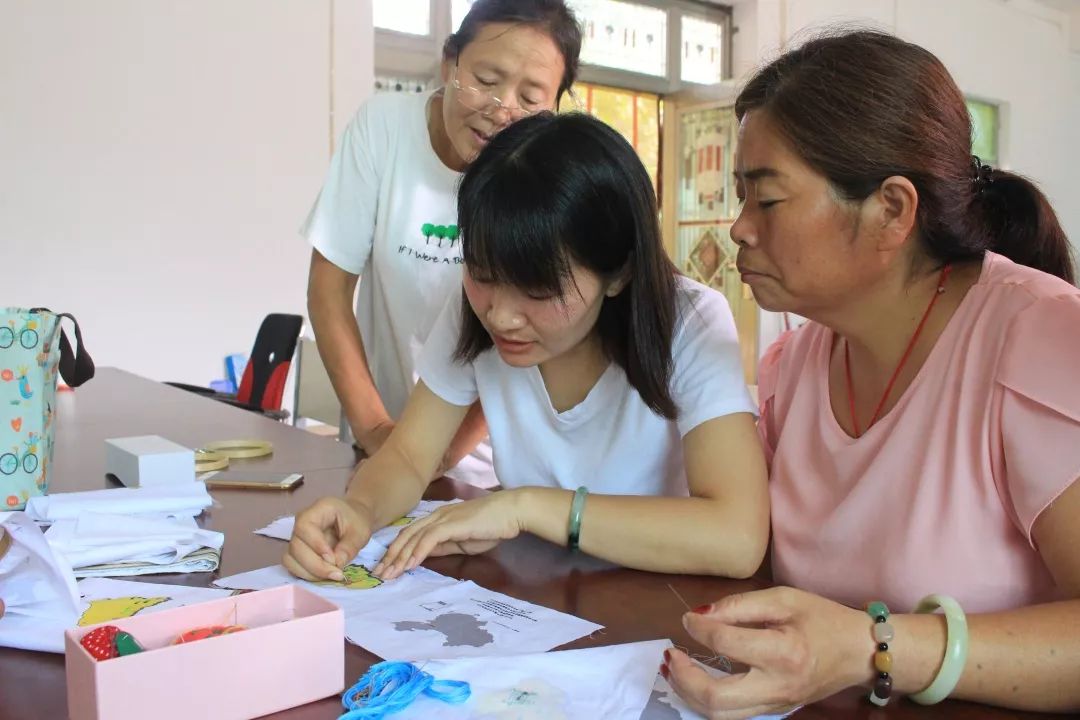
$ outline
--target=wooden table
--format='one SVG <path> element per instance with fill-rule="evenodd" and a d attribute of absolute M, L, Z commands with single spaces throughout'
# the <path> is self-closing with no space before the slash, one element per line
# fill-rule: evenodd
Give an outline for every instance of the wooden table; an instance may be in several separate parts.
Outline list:
<path fill-rule="evenodd" d="M 304 472 L 305 484 L 292 493 L 214 490 L 215 505 L 205 513 L 204 524 L 227 535 L 219 574 L 223 576 L 278 563 L 286 545 L 251 532 L 281 515 L 293 513 L 321 495 L 342 493 L 356 458 L 350 447 L 232 407 L 107 367 L 79 391 L 57 395 L 58 420 L 52 492 L 105 488 L 110 485 L 103 475 L 103 439 L 153 433 L 192 447 L 215 439 L 258 438 L 273 441 L 275 452 L 270 458 L 242 462 L 248 468 Z M 606 630 L 567 647 L 584 647 L 669 637 L 678 645 L 703 652 L 686 634 L 679 619 L 686 608 L 672 589 L 693 608 L 731 593 L 767 586 L 766 580 L 735 581 L 708 577 L 662 575 L 625 569 L 562 549 L 530 536 L 515 539 L 482 556 L 437 558 L 424 565 L 445 575 L 473 580 L 484 587 L 603 624 Z M 58 719 L 67 717 L 63 656 L 0 648 L 0 720 Z M 797 713 L 799 720 L 835 718 L 1039 718 L 1047 716 L 1011 712 L 955 701 L 924 709 L 904 700 L 883 710 L 872 707 L 859 691 L 850 690 Z M 334 697 L 271 716 L 296 720 L 331 720 L 341 713 L 339 698 Z M 353 683 L 376 658 L 363 649 L 346 643 L 346 685 Z M 429 498 L 476 497 L 485 492 L 444 479 L 433 485 Z M 202 574 L 133 577 L 152 582 L 206 586 L 218 575 Z M 178 669 L 178 692 L 182 686 L 182 669 Z"/>

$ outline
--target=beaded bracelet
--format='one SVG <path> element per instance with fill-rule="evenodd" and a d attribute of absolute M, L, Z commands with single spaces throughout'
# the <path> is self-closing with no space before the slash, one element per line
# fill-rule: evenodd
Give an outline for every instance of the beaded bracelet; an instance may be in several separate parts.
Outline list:
<path fill-rule="evenodd" d="M 886 605 L 879 601 L 874 601 L 867 604 L 866 611 L 874 621 L 872 632 L 876 647 L 874 658 L 874 667 L 878 673 L 873 688 L 868 697 L 872 704 L 883 707 L 888 704 L 892 691 L 893 682 L 891 677 L 892 659 L 888 643 L 892 641 L 894 636 L 894 630 L 891 624 L 887 622 L 890 613 Z"/>

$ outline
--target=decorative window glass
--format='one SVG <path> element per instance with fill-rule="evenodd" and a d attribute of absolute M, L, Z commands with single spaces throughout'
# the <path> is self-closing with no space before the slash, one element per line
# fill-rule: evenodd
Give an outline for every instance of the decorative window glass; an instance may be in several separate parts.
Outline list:
<path fill-rule="evenodd" d="M 614 88 L 579 82 L 571 88 L 582 107 L 575 107 L 573 103 L 562 102 L 561 112 L 581 110 L 587 112 L 601 120 L 619 132 L 634 147 L 653 183 L 654 191 L 658 189 L 658 176 L 660 152 L 660 97 L 654 94 Z"/>
<path fill-rule="evenodd" d="M 580 59 L 582 63 L 606 67 L 659 77 L 667 77 L 667 11 L 649 6 L 614 0 L 570 0 L 569 4 L 583 25 L 583 41 Z"/>
<path fill-rule="evenodd" d="M 649 0 L 565 0 L 581 24 L 582 44 L 580 59 L 584 77 L 591 81 L 662 94 L 682 90 L 685 83 L 711 85 L 726 77 L 731 35 L 731 11 L 720 6 L 707 6 L 696 0 L 673 0 L 663 4 Z M 411 20 L 419 25 L 414 29 L 406 29 L 395 23 L 394 29 L 419 33 L 429 28 L 437 45 L 443 44 L 445 32 L 456 32 L 477 0 L 430 0 L 432 10 L 421 8 Z M 677 23 L 678 35 L 683 39 L 678 48 L 669 48 L 669 23 Z M 396 14 L 412 13 L 398 0 L 371 0 L 377 4 L 392 5 Z M 414 66 L 389 67 L 383 64 L 384 70 L 415 74 Z"/>
<path fill-rule="evenodd" d="M 430 0 L 372 0 L 374 26 L 379 29 L 387 30 L 419 36 L 426 36 L 431 35 L 431 7 Z"/>
<path fill-rule="evenodd" d="M 705 20 L 690 16 L 683 16 L 681 20 L 682 39 L 681 56 L 681 80 L 701 84 L 715 84 L 722 79 L 724 51 L 724 28 L 722 24 Z"/>
<path fill-rule="evenodd" d="M 971 117 L 973 129 L 972 138 L 972 153 L 980 158 L 985 164 L 997 165 L 999 161 L 998 139 L 999 135 L 999 107 L 994 104 L 973 100 L 967 100 L 966 104 Z"/>
<path fill-rule="evenodd" d="M 404 77 L 376 76 L 375 81 L 375 91 L 383 93 L 410 93 L 417 94 L 424 93 L 430 89 L 433 85 L 432 80 Z"/>
<path fill-rule="evenodd" d="M 738 249 L 730 236 L 730 230 L 739 210 L 734 191 L 733 163 L 737 124 L 732 107 L 712 107 L 677 113 L 677 177 L 675 219 L 677 264 L 688 276 L 720 291 L 726 296 L 736 321 L 747 382 L 753 384 L 756 377 L 758 308 L 748 287 L 742 282 L 735 264 Z"/>

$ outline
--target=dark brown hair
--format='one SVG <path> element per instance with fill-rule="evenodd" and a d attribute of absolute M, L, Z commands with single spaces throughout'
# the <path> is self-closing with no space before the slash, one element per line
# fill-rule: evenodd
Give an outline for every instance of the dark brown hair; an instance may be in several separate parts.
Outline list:
<path fill-rule="evenodd" d="M 1029 180 L 1011 172 L 983 167 L 971 153 L 972 126 L 963 95 L 941 61 L 925 49 L 883 32 L 856 30 L 816 38 L 787 53 L 757 72 L 738 96 L 735 108 L 739 120 L 750 110 L 761 109 L 804 161 L 824 175 L 843 198 L 859 201 L 869 197 L 889 176 L 902 176 L 913 182 L 919 197 L 917 224 L 919 238 L 928 254 L 940 263 L 981 258 L 990 249 L 1020 263 L 1074 282 L 1074 268 L 1068 240 L 1044 194 Z"/>
<path fill-rule="evenodd" d="M 584 113 L 561 114 L 541 113 L 518 121 L 494 136 L 465 171 L 458 192 L 458 213 L 466 271 L 476 280 L 506 284 L 543 297 L 561 297 L 574 292 L 571 264 L 576 264 L 605 279 L 627 278 L 626 284 L 618 295 L 603 298 L 596 327 L 605 355 L 624 370 L 628 381 L 649 408 L 667 419 L 677 418 L 677 408 L 669 390 L 673 365 L 672 348 L 676 315 L 676 270 L 663 249 L 653 185 L 636 152 L 622 136 L 602 122 Z M 492 338 L 463 297 L 462 328 L 454 358 L 467 363 L 492 346 Z"/>
<path fill-rule="evenodd" d="M 563 0 L 477 0 L 473 4 L 457 31 L 448 36 L 443 48 L 443 57 L 447 60 L 457 60 L 464 49 L 476 36 L 483 25 L 494 23 L 524 24 L 540 30 L 549 35 L 561 53 L 564 62 L 564 71 L 556 97 L 556 108 L 563 94 L 570 89 L 576 78 L 582 41 L 581 29 L 573 12 L 568 8 Z"/>

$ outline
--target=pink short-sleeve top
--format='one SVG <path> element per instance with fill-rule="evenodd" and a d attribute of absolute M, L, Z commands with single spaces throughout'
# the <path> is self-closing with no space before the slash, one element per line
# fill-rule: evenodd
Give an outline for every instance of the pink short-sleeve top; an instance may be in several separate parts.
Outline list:
<path fill-rule="evenodd" d="M 1032 539 L 1032 527 L 1039 514 L 1080 476 L 1080 290 L 1059 279 L 987 252 L 978 282 L 967 293 L 919 372 L 892 410 L 856 440 L 837 424 L 829 400 L 828 366 L 835 334 L 813 321 L 779 339 L 765 355 L 759 375 L 762 415 L 759 428 L 770 459 L 774 579 L 856 606 L 881 598 L 896 611 L 909 611 L 924 595 L 935 592 L 953 596 L 970 612 L 994 611 L 1057 599 L 1057 588 Z"/>

